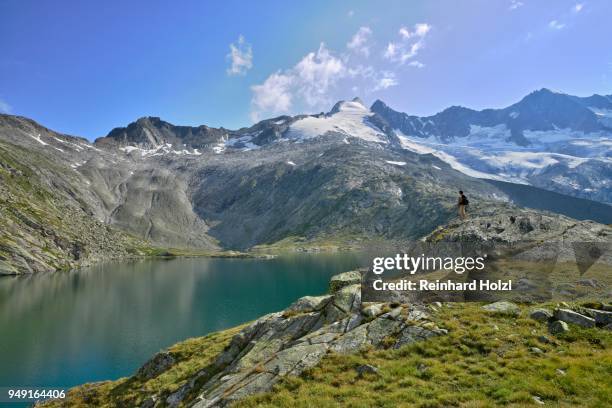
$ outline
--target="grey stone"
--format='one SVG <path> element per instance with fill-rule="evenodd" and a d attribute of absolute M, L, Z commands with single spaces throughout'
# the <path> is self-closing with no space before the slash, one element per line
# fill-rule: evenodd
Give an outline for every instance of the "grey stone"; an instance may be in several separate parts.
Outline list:
<path fill-rule="evenodd" d="M 584 286 L 588 286 L 590 287 L 597 288 L 597 281 L 594 279 L 582 279 L 577 282 L 577 283 Z"/>
<path fill-rule="evenodd" d="M 433 331 L 427 329 L 419 326 L 406 326 L 402 331 L 396 342 L 392 348 L 399 348 L 404 345 L 409 344 L 427 339 L 436 335 Z"/>
<path fill-rule="evenodd" d="M 325 307 L 330 300 L 332 299 L 332 295 L 326 295 L 322 296 L 306 296 L 299 299 L 287 308 L 288 311 L 295 312 L 309 312 L 319 310 Z"/>
<path fill-rule="evenodd" d="M 612 312 L 610 311 L 601 310 L 593 309 L 585 309 L 586 313 L 587 313 L 592 317 L 596 320 L 595 321 L 596 325 L 601 326 L 605 326 L 611 323 L 612 323 Z"/>
<path fill-rule="evenodd" d="M 520 308 L 515 304 L 511 302 L 505 301 L 499 301 L 494 303 L 483 306 L 481 307 L 485 310 L 492 313 L 497 314 L 513 316 L 520 316 Z"/>
<path fill-rule="evenodd" d="M 382 304 L 378 303 L 367 306 L 363 309 L 362 310 L 363 315 L 367 317 L 376 317 L 382 313 Z"/>
<path fill-rule="evenodd" d="M 366 374 L 377 374 L 379 373 L 379 369 L 374 366 L 367 364 L 363 364 L 365 365 L 360 365 L 355 368 L 357 372 L 359 377 L 363 377 Z"/>
<path fill-rule="evenodd" d="M 534 354 L 543 354 L 544 352 L 544 351 L 537 347 L 531 347 L 529 350 Z"/>
<path fill-rule="evenodd" d="M 539 341 L 544 344 L 551 344 L 552 342 L 549 338 L 543 335 L 542 335 L 538 337 L 538 341 Z"/>
<path fill-rule="evenodd" d="M 175 364 L 176 360 L 170 353 L 166 351 L 158 352 L 154 357 L 149 360 L 137 371 L 136 375 L 139 379 L 144 380 L 148 380 L 156 377 L 160 374 L 168 369 Z"/>
<path fill-rule="evenodd" d="M 152 396 L 145 399 L 140 406 L 140 408 L 152 408 L 155 406 L 156 400 L 155 396 Z"/>
<path fill-rule="evenodd" d="M 552 322 L 549 325 L 549 332 L 554 335 L 564 333 L 569 331 L 569 327 L 568 327 L 567 323 L 557 320 Z"/>
<path fill-rule="evenodd" d="M 542 308 L 537 308 L 539 309 L 533 309 L 530 313 L 530 317 L 535 320 L 538 321 L 543 322 L 547 321 L 551 318 L 553 317 L 553 313 L 550 310 Z"/>
<path fill-rule="evenodd" d="M 554 317 L 559 320 L 568 323 L 575 324 L 587 328 L 595 326 L 595 319 L 588 317 L 569 309 L 556 309 L 554 312 Z"/>
<path fill-rule="evenodd" d="M 389 319 L 392 319 L 397 320 L 400 316 L 403 309 L 401 306 L 392 309 L 387 313 L 385 313 L 382 317 Z"/>
<path fill-rule="evenodd" d="M 329 286 L 329 292 L 333 294 L 334 293 L 347 286 L 361 283 L 361 274 L 357 271 L 350 271 L 336 275 L 331 278 Z"/>
<path fill-rule="evenodd" d="M 343 287 L 334 293 L 332 303 L 338 309 L 346 314 L 350 313 L 354 311 L 359 311 L 361 307 L 361 290 L 360 285 L 351 285 Z"/>

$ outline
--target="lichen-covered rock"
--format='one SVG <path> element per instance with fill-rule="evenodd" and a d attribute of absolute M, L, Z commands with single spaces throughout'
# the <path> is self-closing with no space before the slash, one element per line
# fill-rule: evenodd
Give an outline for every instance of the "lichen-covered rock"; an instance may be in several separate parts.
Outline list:
<path fill-rule="evenodd" d="M 319 310 L 325 307 L 330 300 L 332 299 L 332 295 L 327 295 L 323 296 L 306 296 L 299 299 L 287 308 L 286 310 L 292 312 L 309 312 Z"/>
<path fill-rule="evenodd" d="M 378 303 L 373 304 L 369 305 L 368 306 L 362 309 L 362 314 L 365 316 L 370 318 L 375 317 L 381 314 L 382 312 L 382 304 Z"/>
<path fill-rule="evenodd" d="M 417 325 L 428 316 L 425 306 L 412 305 L 406 313 L 407 305 L 400 305 L 383 314 L 381 305 L 367 314 L 372 319 L 366 319 L 362 310 L 360 284 L 356 283 L 341 286 L 346 282 L 354 282 L 356 275 L 352 273 L 335 281 L 344 283 L 337 286 L 331 295 L 301 298 L 284 311 L 267 315 L 254 322 L 233 337 L 228 347 L 216 358 L 215 362 L 166 399 L 169 406 L 190 405 L 201 408 L 228 405 L 246 396 L 267 391 L 284 376 L 297 375 L 314 366 L 330 351 L 338 353 L 353 353 L 364 347 L 396 347 L 445 333 L 433 325 L 429 328 Z M 195 394 L 199 394 L 195 401 L 186 401 Z"/>
<path fill-rule="evenodd" d="M 600 326 L 604 326 L 612 324 L 612 312 L 603 310 L 591 309 L 585 309 L 585 312 L 595 319 L 596 325 Z"/>
<path fill-rule="evenodd" d="M 530 317 L 535 320 L 540 322 L 544 322 L 549 320 L 549 319 L 553 317 L 553 313 L 550 310 L 542 308 L 536 308 L 538 309 L 533 309 L 530 313 Z"/>
<path fill-rule="evenodd" d="M 566 323 L 562 321 L 556 320 L 549 324 L 549 332 L 554 335 L 564 333 L 569 331 L 569 327 Z"/>
<path fill-rule="evenodd" d="M 361 283 L 361 274 L 357 271 L 350 271 L 336 275 L 331 278 L 329 288 L 329 292 L 333 294 L 334 293 L 347 286 Z"/>
<path fill-rule="evenodd" d="M 414 343 L 414 342 L 426 340 L 426 339 L 435 335 L 433 331 L 427 329 L 419 326 L 407 326 L 401 333 L 393 347 L 398 349 L 404 345 Z"/>
<path fill-rule="evenodd" d="M 356 371 L 359 377 L 362 377 L 367 374 L 378 374 L 379 371 L 378 368 L 368 364 L 363 364 L 365 365 L 360 365 L 355 368 Z"/>
<path fill-rule="evenodd" d="M 148 361 L 137 371 L 136 375 L 139 379 L 143 380 L 147 380 L 153 378 L 157 376 L 168 369 L 175 364 L 176 360 L 168 351 L 163 351 L 158 353 L 152 358 Z"/>
<path fill-rule="evenodd" d="M 576 324 L 582 327 L 589 328 L 595 326 L 595 319 L 581 314 L 572 310 L 568 309 L 556 309 L 554 312 L 554 317 L 558 320 L 568 323 Z"/>
<path fill-rule="evenodd" d="M 506 315 L 513 316 L 520 316 L 520 308 L 515 304 L 511 302 L 505 301 L 500 301 L 494 303 L 483 306 L 482 308 L 487 311 L 496 314 Z"/>

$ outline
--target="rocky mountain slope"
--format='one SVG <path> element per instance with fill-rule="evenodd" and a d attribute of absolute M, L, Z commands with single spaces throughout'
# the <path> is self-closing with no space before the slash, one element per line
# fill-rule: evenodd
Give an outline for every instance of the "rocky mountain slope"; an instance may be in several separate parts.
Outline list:
<path fill-rule="evenodd" d="M 150 251 L 149 244 L 105 223 L 96 217 L 96 209 L 85 190 L 78 187 L 86 182 L 75 170 L 52 157 L 10 142 L 6 137 L 0 140 L 0 275 L 30 272 L 53 271 L 59 269 L 69 269 L 74 267 L 104 260 L 144 255 Z M 35 143 L 40 143 L 43 132 L 49 132 L 30 121 L 9 117 L 2 117 L 3 123 L 9 122 L 14 136 L 21 137 L 32 134 L 33 128 L 41 131 L 33 134 L 39 138 L 27 136 Z M 58 154 L 69 156 L 69 149 L 85 149 L 85 142 L 75 138 L 62 137 L 57 139 Z"/>
<path fill-rule="evenodd" d="M 210 250 L 235 249 L 245 250 L 258 246 L 337 244 L 354 247 L 371 240 L 397 241 L 414 239 L 455 218 L 456 191 L 462 189 L 470 195 L 472 212 L 511 203 L 524 204 L 524 197 L 538 195 L 538 189 L 514 184 L 509 188 L 471 176 L 445 156 L 410 148 L 405 137 L 385 115 L 369 109 L 357 98 L 351 101 L 340 101 L 328 113 L 316 115 L 284 116 L 262 121 L 249 128 L 230 130 L 222 128 L 176 126 L 155 118 L 142 118 L 124 128 L 115 129 L 92 144 L 86 140 L 56 133 L 28 119 L 0 114 L 0 141 L 5 152 L 4 177 L 13 177 L 18 166 L 27 167 L 25 179 L 50 192 L 63 207 L 58 212 L 72 214 L 67 208 L 77 208 L 88 221 L 78 221 L 76 214 L 61 225 L 103 225 L 106 230 L 121 231 L 159 246 Z M 538 201 L 540 209 L 557 211 L 578 218 L 610 223 L 612 216 L 609 205 L 558 195 L 550 199 Z M 20 219 L 2 230 L 4 242 L 29 230 L 27 222 Z M 42 209 L 48 204 L 38 196 L 23 192 L 33 206 Z M 3 257 L 13 266 L 18 252 L 12 244 Z M 4 201 L 3 212 L 12 213 L 17 205 L 14 201 Z M 19 271 L 39 270 L 26 260 Z M 16 178 L 10 185 L 14 196 L 20 178 Z M 87 229 L 95 235 L 101 234 L 93 227 Z"/>
<path fill-rule="evenodd" d="M 387 121 L 400 138 L 404 147 L 417 152 L 433 154 L 452 165 L 456 169 L 476 177 L 527 184 L 569 195 L 612 203 L 612 100 L 612 96 L 595 95 L 583 98 L 542 89 L 528 95 L 520 101 L 504 109 L 486 109 L 481 111 L 455 106 L 429 117 L 418 117 L 395 111 L 380 100 L 375 102 L 371 109 Z"/>
<path fill-rule="evenodd" d="M 364 303 L 360 295 L 361 272 L 351 271 L 332 277 L 328 295 L 302 297 L 283 311 L 272 313 L 244 326 L 180 343 L 156 354 L 129 378 L 83 385 L 69 391 L 66 399 L 40 404 L 49 407 L 95 406 L 174 407 L 272 406 L 302 406 L 305 399 L 309 404 L 358 406 L 387 405 L 394 406 L 408 401 L 417 406 L 443 406 L 450 402 L 480 401 L 485 405 L 502 405 L 512 402 L 541 404 L 545 399 L 573 405 L 597 405 L 605 400 L 608 390 L 605 366 L 609 361 L 611 305 L 600 303 L 528 306 L 503 301 L 486 305 L 475 303 L 436 303 L 429 305 L 409 303 Z M 553 380 L 567 376 L 573 379 L 584 378 L 591 386 L 581 387 Z"/>

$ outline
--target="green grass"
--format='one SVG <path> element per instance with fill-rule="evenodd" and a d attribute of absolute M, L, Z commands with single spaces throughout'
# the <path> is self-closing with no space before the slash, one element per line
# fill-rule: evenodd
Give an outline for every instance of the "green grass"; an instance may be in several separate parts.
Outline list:
<path fill-rule="evenodd" d="M 114 381 L 107 381 L 83 385 L 72 389 L 67 394 L 67 400 L 48 401 L 44 406 L 56 408 L 63 407 L 98 407 L 102 408 L 121 407 L 138 407 L 149 396 L 162 394 L 166 396 L 177 390 L 198 372 L 212 363 L 217 354 L 221 352 L 231 339 L 244 326 L 240 326 L 235 328 L 210 334 L 199 338 L 192 338 L 172 346 L 168 350 L 177 361 L 172 367 L 155 378 L 145 381 L 140 381 L 134 377 L 124 378 Z"/>
<path fill-rule="evenodd" d="M 432 313 L 437 326 L 448 329 L 450 334 L 409 345 L 397 350 L 383 350 L 367 349 L 351 355 L 328 354 L 318 366 L 297 377 L 286 377 L 270 392 L 250 397 L 237 403 L 238 407 L 423 407 L 454 407 L 534 406 L 533 396 L 541 398 L 547 405 L 565 407 L 606 407 L 612 405 L 612 355 L 610 348 L 612 333 L 601 329 L 582 329 L 573 325 L 569 333 L 556 337 L 548 334 L 546 325 L 528 318 L 528 307 L 522 306 L 521 316 L 517 318 L 494 315 L 483 311 L 478 303 L 456 303 Z M 82 386 L 70 391 L 68 401 L 48 403 L 50 407 L 113 406 L 138 406 L 148 395 L 159 394 L 166 396 L 177 389 L 196 373 L 208 365 L 240 328 L 236 328 L 185 341 L 169 348 L 179 362 L 156 378 L 145 382 L 127 378 Z M 373 364 L 380 372 L 359 377 L 354 369 L 361 364 Z M 553 343 L 542 343 L 538 338 L 544 335 Z M 541 349 L 544 354 L 536 354 L 531 351 L 532 346 Z"/>
<path fill-rule="evenodd" d="M 433 315 L 439 326 L 449 329 L 448 335 L 409 345 L 398 350 L 365 350 L 352 356 L 329 354 L 320 365 L 298 377 L 286 378 L 269 393 L 251 397 L 236 404 L 241 407 L 335 407 L 340 405 L 354 407 L 447 407 L 451 406 L 472 407 L 517 406 L 534 405 L 533 396 L 540 397 L 545 403 L 557 406 L 612 406 L 612 354 L 609 349 L 612 333 L 599 329 L 583 329 L 573 326 L 568 334 L 556 338 L 548 334 L 546 325 L 530 319 L 525 307 L 520 318 L 496 316 L 484 313 L 478 304 L 453 304 L 451 309 L 444 307 Z M 360 364 L 372 364 L 379 368 L 379 375 L 367 375 L 360 379 L 354 369 Z M 544 334 L 557 344 L 544 344 L 537 339 Z M 532 346 L 545 351 L 540 355 L 529 351 Z"/>

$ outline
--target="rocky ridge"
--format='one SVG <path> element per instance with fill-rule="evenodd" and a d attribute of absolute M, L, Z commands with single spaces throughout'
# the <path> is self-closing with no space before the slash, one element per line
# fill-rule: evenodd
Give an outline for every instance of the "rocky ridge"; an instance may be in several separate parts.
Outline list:
<path fill-rule="evenodd" d="M 151 395 L 143 403 L 142 407 L 169 406 L 217 407 L 229 405 L 233 402 L 250 395 L 267 391 L 283 377 L 298 375 L 317 364 L 328 353 L 353 353 L 365 347 L 393 348 L 447 333 L 429 320 L 428 309 L 422 306 L 402 304 L 362 304 L 360 293 L 360 272 L 352 271 L 333 277 L 328 296 L 309 296 L 299 299 L 283 311 L 267 315 L 257 320 L 235 335 L 226 349 L 216 357 L 213 363 L 200 371 L 175 392 L 169 395 Z M 140 379 L 149 379 L 160 375 L 173 364 L 173 356 L 165 352 L 161 352 L 140 368 L 136 375 Z"/>

